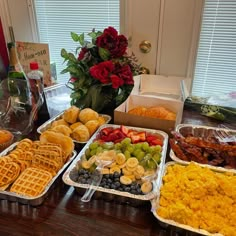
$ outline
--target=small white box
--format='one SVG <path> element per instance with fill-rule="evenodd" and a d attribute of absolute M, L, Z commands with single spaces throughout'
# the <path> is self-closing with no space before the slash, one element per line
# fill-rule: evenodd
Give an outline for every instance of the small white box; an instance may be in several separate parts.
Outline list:
<path fill-rule="evenodd" d="M 189 94 L 190 86 L 191 82 L 190 78 L 181 77 L 169 76 L 156 75 L 152 75 L 142 74 L 144 75 L 135 76 L 134 78 L 135 84 L 134 82 L 134 87 L 132 91 L 133 96 L 134 95 L 153 96 L 167 99 L 171 99 L 175 100 L 184 101 Z"/>

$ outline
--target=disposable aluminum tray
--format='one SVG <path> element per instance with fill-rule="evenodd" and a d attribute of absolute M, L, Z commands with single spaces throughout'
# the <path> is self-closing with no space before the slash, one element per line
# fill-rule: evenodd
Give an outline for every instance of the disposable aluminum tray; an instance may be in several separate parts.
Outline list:
<path fill-rule="evenodd" d="M 156 198 L 152 199 L 151 203 L 152 207 L 152 212 L 157 219 L 158 220 L 166 227 L 169 225 L 182 229 L 197 233 L 202 235 L 215 236 L 223 236 L 223 235 L 218 233 L 214 234 L 211 233 L 205 230 L 201 229 L 194 228 L 190 226 L 183 224 L 181 224 L 175 221 L 162 218 L 162 217 L 157 214 L 157 211 L 160 206 L 159 202 L 160 200 L 160 191 L 163 184 L 163 182 L 162 180 L 165 175 L 167 171 L 167 168 L 170 166 L 177 164 L 185 166 L 189 165 L 189 163 L 180 163 L 174 162 L 172 161 L 165 164 L 165 165 L 163 168 L 162 176 L 161 176 L 157 190 L 158 194 Z M 216 172 L 223 173 L 228 172 L 235 173 L 235 171 L 231 170 L 226 170 L 226 169 L 200 165 L 206 168 L 208 168 Z M 198 163 L 195 164 L 199 165 Z"/>
<path fill-rule="evenodd" d="M 181 135 L 186 136 L 187 134 L 191 134 L 196 137 L 202 137 L 202 138 L 210 136 L 215 134 L 215 132 L 222 130 L 222 131 L 226 131 L 233 135 L 236 135 L 236 130 L 227 129 L 223 128 L 214 127 L 206 126 L 195 125 L 187 124 L 181 124 L 177 125 L 175 130 L 181 134 Z M 172 160 L 177 162 L 180 163 L 188 164 L 190 162 L 186 161 L 185 161 L 176 156 L 173 150 L 171 148 L 170 152 L 170 156 Z M 207 164 L 199 164 L 202 166 L 209 166 L 212 168 L 217 170 L 222 169 L 222 171 L 229 170 L 223 167 L 215 167 L 211 165 Z"/>
<path fill-rule="evenodd" d="M 43 202 L 55 185 L 60 176 L 65 169 L 71 162 L 75 157 L 77 155 L 76 151 L 73 151 L 71 156 L 70 158 L 58 172 L 56 176 L 54 176 L 45 189 L 41 194 L 36 197 L 29 197 L 22 195 L 14 193 L 8 191 L 4 191 L 0 190 L 0 199 L 3 199 L 24 204 L 28 204 L 33 206 L 37 206 L 43 203 Z M 14 150 L 14 149 L 18 143 L 17 141 L 16 143 L 14 143 L 2 152 L 0 154 L 0 158 L 3 156 L 7 155 L 10 151 Z"/>
<path fill-rule="evenodd" d="M 145 195 L 137 195 L 126 192 L 100 187 L 94 187 L 96 190 L 95 194 L 95 198 L 107 199 L 110 201 L 113 200 L 118 202 L 127 203 L 133 203 L 138 205 L 142 202 L 151 200 L 156 196 L 157 192 L 156 190 L 159 183 L 161 174 L 165 163 L 167 149 L 168 141 L 168 136 L 165 132 L 157 130 L 141 128 L 126 126 L 129 130 L 130 129 L 137 131 L 145 131 L 149 133 L 162 135 L 163 139 L 163 144 L 161 162 L 160 161 L 157 177 L 153 182 L 153 191 Z M 88 184 L 81 184 L 72 180 L 71 176 L 76 175 L 77 171 L 76 167 L 81 158 L 84 154 L 86 150 L 93 141 L 97 138 L 99 134 L 101 129 L 108 127 L 118 128 L 121 126 L 119 125 L 104 124 L 106 125 L 101 126 L 91 138 L 89 142 L 85 146 L 70 165 L 62 177 L 64 182 L 68 185 L 73 186 L 79 193 L 83 194 L 89 186 Z"/>
<path fill-rule="evenodd" d="M 52 124 L 52 122 L 57 120 L 61 119 L 64 112 L 64 111 L 62 112 L 57 115 L 53 117 L 37 128 L 37 132 L 40 134 L 48 129 L 49 129 Z M 104 114 L 98 114 L 103 117 L 104 117 L 106 123 L 109 123 L 111 119 L 111 116 Z M 83 144 L 87 143 L 87 141 L 85 142 L 80 142 L 73 139 L 73 141 L 74 143 Z"/>

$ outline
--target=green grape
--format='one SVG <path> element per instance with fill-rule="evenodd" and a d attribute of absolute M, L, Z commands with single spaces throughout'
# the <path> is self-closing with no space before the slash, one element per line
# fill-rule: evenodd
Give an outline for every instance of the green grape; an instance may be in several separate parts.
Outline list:
<path fill-rule="evenodd" d="M 142 150 L 144 151 L 148 151 L 149 149 L 149 143 L 148 142 L 144 142 L 140 145 L 142 145 Z"/>
<path fill-rule="evenodd" d="M 114 148 L 114 144 L 111 142 L 106 142 L 108 143 L 105 143 L 101 146 L 105 149 L 110 150 Z"/>
<path fill-rule="evenodd" d="M 149 153 L 147 153 L 144 157 L 143 159 L 146 160 L 146 161 L 151 159 L 152 157 L 153 156 Z"/>
<path fill-rule="evenodd" d="M 140 149 L 135 149 L 132 153 L 133 156 L 137 157 L 140 152 L 142 152 L 142 150 Z"/>
<path fill-rule="evenodd" d="M 90 149 L 88 148 L 87 150 L 86 148 L 85 155 L 88 159 L 91 155 L 90 154 Z"/>
<path fill-rule="evenodd" d="M 121 143 L 116 143 L 115 146 L 116 151 L 117 150 L 121 150 L 121 145 L 122 147 Z"/>
<path fill-rule="evenodd" d="M 154 145 L 154 149 L 157 154 L 159 151 L 159 154 L 162 150 L 162 147 L 160 145 L 156 145 L 155 147 Z"/>
<path fill-rule="evenodd" d="M 123 145 L 127 145 L 131 144 L 131 139 L 127 137 L 125 138 L 121 141 L 122 146 Z"/>
<path fill-rule="evenodd" d="M 161 153 L 157 153 L 153 155 L 152 158 L 152 159 L 158 163 L 159 164 L 161 160 Z"/>
<path fill-rule="evenodd" d="M 96 154 L 102 153 L 104 150 L 100 145 L 96 150 Z"/>
<path fill-rule="evenodd" d="M 142 145 L 142 143 L 138 143 L 134 145 L 134 148 L 137 149 L 141 149 Z"/>
<path fill-rule="evenodd" d="M 153 159 L 149 159 L 148 161 L 147 159 L 146 165 L 147 163 L 147 168 L 152 169 L 156 169 L 157 168 L 157 164 Z"/>
<path fill-rule="evenodd" d="M 131 156 L 130 152 L 127 150 L 124 152 L 124 154 L 126 158 L 126 160 L 130 158 Z"/>
<path fill-rule="evenodd" d="M 90 156 L 96 155 L 97 149 L 92 149 L 90 152 Z"/>
<path fill-rule="evenodd" d="M 134 148 L 133 144 L 129 144 L 126 148 L 126 150 L 128 150 L 131 154 L 134 150 Z"/>
<path fill-rule="evenodd" d="M 90 144 L 89 147 L 90 150 L 96 149 L 99 145 L 98 142 L 94 142 Z"/>
<path fill-rule="evenodd" d="M 144 158 L 145 154 L 146 153 L 140 150 L 142 149 L 136 149 L 141 151 L 137 153 L 136 158 L 140 161 Z"/>

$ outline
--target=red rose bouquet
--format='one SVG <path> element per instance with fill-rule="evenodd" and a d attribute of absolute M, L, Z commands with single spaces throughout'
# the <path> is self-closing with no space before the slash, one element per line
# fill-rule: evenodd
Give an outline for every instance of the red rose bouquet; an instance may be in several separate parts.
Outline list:
<path fill-rule="evenodd" d="M 121 104 L 129 95 L 134 85 L 133 75 L 137 75 L 139 71 L 139 65 L 136 64 L 136 60 L 133 54 L 130 57 L 127 53 L 128 41 L 124 35 L 119 35 L 117 31 L 112 27 L 108 27 L 102 32 L 93 30 L 92 32 L 88 34 L 91 38 L 91 42 L 86 41 L 84 38 L 84 32 L 80 35 L 71 32 L 71 37 L 75 42 L 79 42 L 80 46 L 77 47 L 75 54 L 67 52 L 64 48 L 61 51 L 61 55 L 67 63 L 67 67 L 60 73 L 70 73 L 70 78 L 67 84 L 72 90 L 71 97 L 71 104 L 81 108 L 89 107 L 99 112 L 108 108 L 114 108 Z"/>

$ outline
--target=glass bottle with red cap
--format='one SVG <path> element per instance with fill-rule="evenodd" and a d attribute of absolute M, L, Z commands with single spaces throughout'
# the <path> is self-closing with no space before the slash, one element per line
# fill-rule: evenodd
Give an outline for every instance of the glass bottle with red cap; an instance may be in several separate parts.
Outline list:
<path fill-rule="evenodd" d="M 30 69 L 31 71 L 27 74 L 30 84 L 32 96 L 32 101 L 33 105 L 37 110 L 37 114 L 35 117 L 35 122 L 39 125 L 43 123 L 49 119 L 49 114 L 46 102 L 45 94 L 44 93 L 43 76 L 43 72 L 39 70 L 39 66 L 37 62 L 31 62 L 30 65 Z"/>

